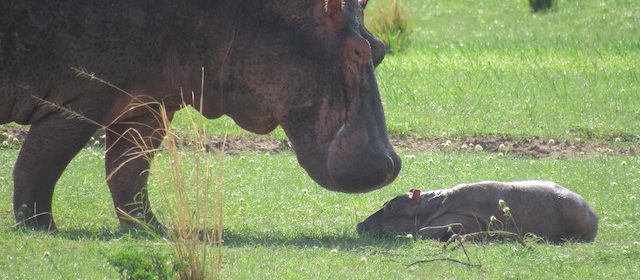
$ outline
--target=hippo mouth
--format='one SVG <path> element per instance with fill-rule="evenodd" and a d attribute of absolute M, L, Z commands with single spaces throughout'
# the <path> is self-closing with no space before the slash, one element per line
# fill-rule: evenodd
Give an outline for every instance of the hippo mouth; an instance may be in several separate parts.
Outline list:
<path fill-rule="evenodd" d="M 397 154 L 392 151 L 388 153 L 374 154 L 368 153 L 367 148 L 344 152 L 330 148 L 328 153 L 313 153 L 316 155 L 301 155 L 298 152 L 298 160 L 300 164 L 307 172 L 312 179 L 322 187 L 332 191 L 348 193 L 362 193 L 372 191 L 380 188 L 392 182 L 397 176 L 401 167 L 401 161 Z"/>
<path fill-rule="evenodd" d="M 336 135 L 336 137 L 329 146 L 326 167 L 330 183 L 323 187 L 336 191 L 354 193 L 359 193 L 371 191 L 382 187 L 393 181 L 397 176 L 400 170 L 401 164 L 401 160 L 388 143 L 385 136 L 382 142 L 371 138 L 365 129 L 357 129 L 353 130 L 343 125 Z"/>
<path fill-rule="evenodd" d="M 383 235 L 383 232 L 380 225 L 376 225 L 374 226 L 370 224 L 365 222 L 362 222 L 357 224 L 356 229 L 358 234 L 361 235 L 379 236 Z"/>
<path fill-rule="evenodd" d="M 290 137 L 300 165 L 305 169 L 311 178 L 324 188 L 333 191 L 348 193 L 362 193 L 378 189 L 392 182 L 397 176 L 401 168 L 401 160 L 389 143 L 386 134 L 382 136 L 370 134 L 378 129 L 367 129 L 367 124 L 355 127 L 348 123 L 341 127 L 332 139 L 323 145 L 316 143 L 312 145 L 303 145 Z M 311 147 L 321 147 L 323 148 L 309 149 Z"/>
<path fill-rule="evenodd" d="M 381 237 L 398 235 L 399 234 L 416 234 L 417 230 L 407 231 L 397 231 L 386 227 L 379 221 L 366 220 L 357 224 L 356 229 L 357 233 L 361 236 Z M 381 218 L 380 216 L 376 218 Z"/>

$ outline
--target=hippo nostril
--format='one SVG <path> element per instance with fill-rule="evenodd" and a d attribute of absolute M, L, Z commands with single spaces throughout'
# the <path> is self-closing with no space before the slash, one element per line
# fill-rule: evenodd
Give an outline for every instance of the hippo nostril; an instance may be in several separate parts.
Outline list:
<path fill-rule="evenodd" d="M 393 158 L 389 155 L 387 154 L 386 156 L 387 160 L 386 167 L 387 179 L 386 177 L 385 182 L 387 182 L 394 178 L 395 176 L 395 164 Z"/>

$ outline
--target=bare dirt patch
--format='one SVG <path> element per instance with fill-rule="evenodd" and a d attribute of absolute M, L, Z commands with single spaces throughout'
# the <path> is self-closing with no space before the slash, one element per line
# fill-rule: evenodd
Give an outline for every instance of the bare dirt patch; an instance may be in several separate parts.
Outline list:
<path fill-rule="evenodd" d="M 400 136 L 401 137 L 391 137 L 392 144 L 396 149 L 414 151 L 470 151 L 494 153 L 512 156 L 521 156 L 537 158 L 563 158 L 583 156 L 608 155 L 640 155 L 640 140 L 636 138 L 627 138 L 618 140 L 602 139 L 592 139 L 581 141 L 553 140 L 536 137 L 528 138 L 516 138 L 508 136 L 484 135 L 476 135 L 453 138 L 424 138 Z M 251 152 L 275 153 L 292 149 L 287 140 L 278 140 L 268 136 L 252 136 L 248 137 L 236 136 L 225 137 L 212 135 L 207 136 L 203 144 L 207 151 L 218 151 L 224 144 L 225 154 L 235 154 Z M 12 145 L 19 145 L 24 139 L 27 133 L 27 129 L 17 128 L 1 128 L 0 133 L 0 147 Z M 94 146 L 104 146 L 104 136 L 99 131 L 88 144 Z M 181 141 L 180 144 L 186 146 L 194 146 L 193 141 Z"/>
<path fill-rule="evenodd" d="M 229 136 L 225 138 L 221 136 L 209 135 L 204 141 L 203 145 L 207 151 L 219 151 L 224 146 L 224 152 L 227 154 L 237 154 L 247 152 L 252 152 L 275 153 L 288 150 L 292 150 L 288 141 L 283 139 L 281 140 L 276 140 L 267 136 L 253 136 L 249 137 Z M 192 146 L 196 144 L 191 141 L 184 141 L 180 143 Z"/>
<path fill-rule="evenodd" d="M 392 138 L 391 142 L 396 147 L 401 149 L 416 150 L 433 150 L 442 151 L 459 150 L 480 151 L 492 153 L 502 153 L 503 155 L 518 156 L 524 156 L 538 158 L 563 158 L 580 156 L 609 155 L 636 155 L 640 154 L 640 141 L 627 141 L 623 142 L 591 140 L 583 141 L 569 141 L 563 140 L 559 141 L 537 137 L 527 138 L 515 138 L 508 136 L 482 135 L 476 135 L 474 136 L 465 136 L 453 139 L 443 139 L 437 138 L 433 139 L 417 138 L 410 137 Z"/>

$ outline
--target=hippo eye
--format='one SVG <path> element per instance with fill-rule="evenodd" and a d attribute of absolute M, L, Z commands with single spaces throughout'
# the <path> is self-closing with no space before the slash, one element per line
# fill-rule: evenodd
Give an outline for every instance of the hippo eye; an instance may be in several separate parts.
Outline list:
<path fill-rule="evenodd" d="M 355 51 L 354 49 L 354 55 L 359 58 L 360 56 L 361 58 L 361 52 L 360 51 L 356 49 Z"/>

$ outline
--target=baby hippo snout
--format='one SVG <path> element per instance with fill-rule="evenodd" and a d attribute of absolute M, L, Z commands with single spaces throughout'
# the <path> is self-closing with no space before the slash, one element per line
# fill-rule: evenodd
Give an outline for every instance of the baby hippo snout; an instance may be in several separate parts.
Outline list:
<path fill-rule="evenodd" d="M 358 223 L 356 228 L 359 235 L 360 233 L 361 235 L 367 232 L 367 227 L 365 223 L 361 222 L 362 223 Z"/>
<path fill-rule="evenodd" d="M 378 212 L 374 214 L 364 221 L 360 223 L 358 223 L 356 228 L 358 233 L 358 234 L 362 235 L 366 234 L 374 236 L 378 236 L 383 234 L 382 229 L 381 221 L 382 217 L 382 213 L 383 212 L 379 211 Z"/>

